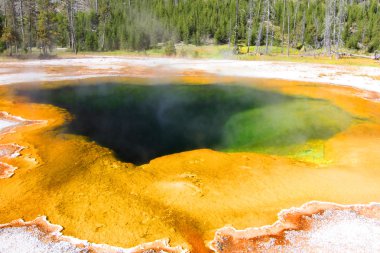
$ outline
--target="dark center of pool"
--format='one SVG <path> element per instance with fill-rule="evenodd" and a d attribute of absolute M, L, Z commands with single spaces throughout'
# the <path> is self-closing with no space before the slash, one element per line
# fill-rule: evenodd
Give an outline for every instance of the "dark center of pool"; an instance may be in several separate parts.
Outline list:
<path fill-rule="evenodd" d="M 105 83 L 104 84 L 76 85 L 53 88 L 21 88 L 17 90 L 18 95 L 26 96 L 35 102 L 52 104 L 64 108 L 74 115 L 74 119 L 64 128 L 67 132 L 86 136 L 104 146 L 111 148 L 120 159 L 137 164 L 147 163 L 154 158 L 169 154 L 202 148 L 209 148 L 218 150 L 243 151 L 265 147 L 293 145 L 305 142 L 310 139 L 327 138 L 346 128 L 351 122 L 351 116 L 325 101 L 287 96 L 279 93 L 244 86 L 230 85 L 144 85 Z"/>

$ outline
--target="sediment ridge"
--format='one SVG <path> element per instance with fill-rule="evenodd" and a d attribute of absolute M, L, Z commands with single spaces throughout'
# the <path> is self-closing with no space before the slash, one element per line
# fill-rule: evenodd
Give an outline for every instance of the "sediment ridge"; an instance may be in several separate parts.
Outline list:
<path fill-rule="evenodd" d="M 1 160 L 5 158 L 14 158 L 19 156 L 24 147 L 13 143 L 8 144 L 0 144 L 0 175 L 0 179 L 8 178 L 12 176 L 17 167 L 11 165 L 5 162 L 2 162 Z M 27 120 L 20 117 L 14 116 L 6 112 L 0 112 L 0 138 L 4 135 L 15 131 L 15 128 L 26 126 L 34 124 L 42 123 L 44 121 L 37 121 Z"/>
<path fill-rule="evenodd" d="M 15 253 L 24 253 L 44 252 L 48 253 L 57 252 L 80 252 L 103 253 L 141 253 L 146 252 L 177 253 L 184 253 L 189 252 L 179 247 L 170 247 L 167 240 L 158 240 L 154 242 L 143 244 L 133 248 L 127 249 L 109 246 L 104 244 L 96 244 L 83 240 L 68 236 L 64 236 L 61 232 L 63 228 L 61 226 L 49 223 L 45 216 L 41 216 L 32 221 L 26 222 L 21 219 L 13 221 L 7 224 L 0 225 L 0 252 Z"/>
<path fill-rule="evenodd" d="M 299 208 L 293 208 L 281 211 L 278 216 L 278 221 L 272 225 L 242 230 L 237 230 L 231 227 L 226 227 L 217 231 L 214 239 L 209 246 L 214 253 L 267 252 L 376 252 L 380 251 L 380 243 L 378 239 L 380 235 L 380 203 L 373 203 L 365 205 L 343 205 L 315 201 L 307 203 Z M 175 247 L 170 246 L 167 239 L 159 240 L 127 249 L 101 244 L 97 244 L 72 237 L 63 235 L 61 226 L 49 223 L 45 216 L 41 216 L 32 221 L 26 222 L 21 219 L 13 221 L 7 224 L 0 225 L 0 252 L 14 253 L 55 252 L 82 252 L 105 253 L 185 253 L 190 251 L 179 246 Z"/>
<path fill-rule="evenodd" d="M 237 230 L 232 227 L 226 227 L 217 231 L 214 239 L 210 245 L 214 252 L 219 253 L 227 252 L 231 253 L 246 252 L 378 252 L 380 249 L 380 243 L 378 239 L 380 235 L 380 203 L 373 203 L 366 205 L 341 205 L 330 203 L 318 202 L 316 201 L 307 203 L 299 208 L 293 208 L 281 211 L 278 216 L 278 221 L 270 226 L 265 226 L 257 228 L 250 228 L 243 230 Z"/>

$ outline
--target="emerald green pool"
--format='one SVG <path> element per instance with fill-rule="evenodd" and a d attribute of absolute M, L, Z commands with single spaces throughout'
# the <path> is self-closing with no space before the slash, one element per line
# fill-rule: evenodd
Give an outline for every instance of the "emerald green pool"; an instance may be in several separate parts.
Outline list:
<path fill-rule="evenodd" d="M 295 147 L 299 147 L 313 140 L 327 139 L 349 127 L 356 120 L 353 116 L 327 101 L 301 97 L 290 96 L 271 91 L 263 90 L 246 86 L 217 84 L 199 86 L 182 84 L 141 85 L 130 83 L 99 83 L 88 85 L 72 85 L 49 88 L 34 86 L 16 88 L 16 93 L 35 102 L 52 104 L 65 109 L 74 115 L 74 119 L 62 128 L 61 131 L 87 136 L 101 145 L 111 148 L 120 159 L 137 164 L 147 163 L 154 158 L 173 153 L 203 148 L 209 148 L 222 151 L 253 151 L 285 155 L 292 155 Z"/>

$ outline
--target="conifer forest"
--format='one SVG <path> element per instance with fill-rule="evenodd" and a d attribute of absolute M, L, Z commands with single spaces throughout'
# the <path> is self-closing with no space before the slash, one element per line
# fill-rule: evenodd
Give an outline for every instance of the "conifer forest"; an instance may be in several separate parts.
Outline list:
<path fill-rule="evenodd" d="M 240 47 L 248 47 L 248 52 L 269 54 L 273 46 L 280 47 L 283 53 L 289 52 L 289 48 L 301 50 L 320 50 L 329 55 L 348 49 L 358 50 L 368 53 L 373 53 L 380 49 L 380 0 L 209 0 L 0 0 L 0 51 L 12 54 L 28 53 L 34 50 L 40 50 L 41 54 L 48 54 L 56 48 L 67 48 L 73 52 L 84 51 L 110 51 L 117 50 L 142 51 L 164 45 L 180 43 L 197 45 L 212 44 L 229 44 L 237 54 Z"/>

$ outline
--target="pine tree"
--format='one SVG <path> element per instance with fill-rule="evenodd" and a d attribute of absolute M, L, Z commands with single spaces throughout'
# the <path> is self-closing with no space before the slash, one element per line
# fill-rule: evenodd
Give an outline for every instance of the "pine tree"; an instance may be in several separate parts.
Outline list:
<path fill-rule="evenodd" d="M 0 0 L 1 9 L 0 18 L 2 45 L 8 49 L 10 54 L 18 53 L 21 47 L 30 52 L 34 46 L 40 47 L 42 54 L 48 54 L 55 45 L 71 48 L 74 52 L 78 50 L 103 51 L 124 49 L 131 50 L 145 50 L 156 47 L 163 47 L 168 41 L 188 43 L 199 45 L 213 41 L 218 44 L 230 43 L 233 51 L 238 52 L 238 43 L 245 42 L 248 47 L 255 44 L 257 53 L 261 53 L 260 46 L 265 45 L 265 49 L 262 53 L 270 53 L 271 46 L 279 46 L 283 54 L 287 44 L 289 53 L 291 48 L 310 48 L 317 49 L 324 48 L 327 56 L 335 52 L 339 54 L 345 47 L 374 53 L 380 46 L 380 0 L 296 0 L 178 0 Z"/>
<path fill-rule="evenodd" d="M 56 7 L 55 3 L 48 0 L 38 0 L 37 4 L 38 4 L 37 28 L 37 33 L 38 45 L 40 46 L 41 52 L 43 56 L 47 56 L 52 50 L 55 44 L 56 30 Z"/>
<path fill-rule="evenodd" d="M 18 55 L 18 50 L 21 39 L 18 32 L 18 28 L 17 17 L 15 1 L 11 0 L 5 0 L 4 5 L 4 16 L 5 16 L 3 33 L 1 37 L 1 41 L 6 44 L 6 48 L 7 47 L 9 51 L 9 55 L 12 56 L 14 52 Z"/>

